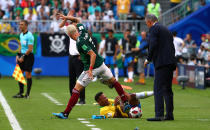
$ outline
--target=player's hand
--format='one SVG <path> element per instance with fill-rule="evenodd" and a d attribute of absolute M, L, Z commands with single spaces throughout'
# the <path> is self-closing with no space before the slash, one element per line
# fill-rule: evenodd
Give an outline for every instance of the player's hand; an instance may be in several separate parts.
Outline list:
<path fill-rule="evenodd" d="M 18 63 L 19 59 L 18 55 L 17 57 L 16 55 L 16 63 Z"/>
<path fill-rule="evenodd" d="M 144 67 L 147 67 L 147 63 L 148 65 L 149 63 L 146 59 L 144 62 Z"/>
<path fill-rule="evenodd" d="M 88 73 L 88 75 L 91 80 L 93 79 L 92 69 L 91 71 L 89 68 Z"/>
<path fill-rule="evenodd" d="M 131 51 L 138 51 L 140 49 L 136 48 L 132 48 Z"/>
<path fill-rule="evenodd" d="M 115 55 L 114 55 L 114 59 L 115 61 L 117 56 Z"/>
<path fill-rule="evenodd" d="M 22 57 L 18 59 L 19 63 L 22 63 L 24 61 L 23 57 Z"/>
<path fill-rule="evenodd" d="M 131 51 L 135 51 L 135 48 L 131 48 Z"/>
<path fill-rule="evenodd" d="M 60 16 L 59 17 L 60 19 L 65 20 L 66 18 L 66 16 L 60 13 L 56 14 Z"/>

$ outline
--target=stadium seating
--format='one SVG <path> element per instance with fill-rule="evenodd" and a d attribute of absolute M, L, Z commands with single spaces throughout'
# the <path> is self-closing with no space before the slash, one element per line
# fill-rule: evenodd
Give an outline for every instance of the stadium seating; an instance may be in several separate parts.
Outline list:
<path fill-rule="evenodd" d="M 145 15 L 145 6 L 141 5 L 138 5 L 134 6 L 134 7 L 133 11 L 138 15 L 142 17 L 146 16 Z"/>

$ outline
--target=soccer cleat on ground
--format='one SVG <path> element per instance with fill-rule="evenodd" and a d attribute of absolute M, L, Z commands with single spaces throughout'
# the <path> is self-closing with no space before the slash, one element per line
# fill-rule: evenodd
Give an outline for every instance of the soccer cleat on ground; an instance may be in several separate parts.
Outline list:
<path fill-rule="evenodd" d="M 133 81 L 134 80 L 130 79 L 125 78 L 124 81 L 126 83 L 132 83 Z"/>
<path fill-rule="evenodd" d="M 123 112 L 128 113 L 129 113 L 130 109 L 131 109 L 131 105 L 127 102 L 126 103 L 125 101 L 124 106 Z"/>
<path fill-rule="evenodd" d="M 24 98 L 29 99 L 29 95 L 26 94 L 24 97 Z"/>
<path fill-rule="evenodd" d="M 23 98 L 25 97 L 21 94 L 19 93 L 15 95 L 14 94 L 13 98 Z"/>
<path fill-rule="evenodd" d="M 68 115 L 63 113 L 63 112 L 59 113 L 52 113 L 53 115 L 59 118 L 63 119 L 67 119 L 68 117 Z"/>

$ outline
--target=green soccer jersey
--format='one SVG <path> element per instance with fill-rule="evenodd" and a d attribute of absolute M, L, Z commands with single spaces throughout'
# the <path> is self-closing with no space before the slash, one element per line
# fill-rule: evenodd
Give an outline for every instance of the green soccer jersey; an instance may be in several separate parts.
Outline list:
<path fill-rule="evenodd" d="M 77 28 L 80 34 L 80 36 L 83 36 L 84 37 L 86 33 L 88 33 L 83 24 L 79 23 L 78 25 L 77 23 Z"/>
<path fill-rule="evenodd" d="M 102 64 L 104 60 L 97 52 L 96 48 L 93 42 L 91 37 L 90 37 L 88 33 L 83 30 L 81 34 L 80 32 L 80 35 L 77 40 L 77 48 L 80 54 L 81 59 L 84 65 L 84 71 L 88 70 L 90 66 L 90 55 L 86 54 L 91 50 L 94 51 L 96 55 L 96 58 L 94 67 L 93 67 L 94 69 L 97 68 L 102 65 Z M 84 28 L 84 26 L 79 26 L 78 30 Z"/>

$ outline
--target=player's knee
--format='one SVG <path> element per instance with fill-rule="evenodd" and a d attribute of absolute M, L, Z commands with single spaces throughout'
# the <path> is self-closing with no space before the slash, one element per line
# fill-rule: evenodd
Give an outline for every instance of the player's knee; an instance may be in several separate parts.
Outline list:
<path fill-rule="evenodd" d="M 106 85 L 110 88 L 113 88 L 115 83 L 116 82 L 117 82 L 115 78 L 114 77 L 110 78 L 112 79 L 104 80 L 103 79 L 99 81 L 102 81 L 100 82 Z"/>
<path fill-rule="evenodd" d="M 110 82 L 108 83 L 112 84 L 116 81 L 115 77 L 113 77 L 107 81 Z"/>
<path fill-rule="evenodd" d="M 77 92 L 81 92 L 84 88 L 85 87 L 80 84 L 78 83 L 77 82 L 74 88 L 74 90 L 79 91 Z"/>

